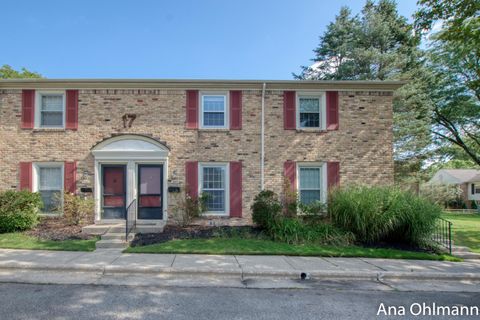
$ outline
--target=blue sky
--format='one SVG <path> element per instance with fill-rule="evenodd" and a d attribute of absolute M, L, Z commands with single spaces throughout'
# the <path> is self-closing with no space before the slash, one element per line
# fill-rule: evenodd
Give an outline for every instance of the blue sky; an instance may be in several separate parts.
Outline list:
<path fill-rule="evenodd" d="M 362 0 L 255 0 L 216 0 L 206 1 L 184 0 L 166 1 L 142 0 L 132 1 L 122 0 L 42 1 L 2 0 L 0 26 L 2 33 L 2 47 L 0 51 L 0 65 L 8 64 L 16 68 L 25 67 L 49 78 L 170 78 L 215 79 L 292 79 L 291 72 L 299 72 L 299 66 L 309 64 L 319 37 L 338 12 L 341 6 L 349 6 L 356 14 L 366 1 Z M 410 18 L 415 9 L 416 0 L 400 0 L 399 13 Z"/>

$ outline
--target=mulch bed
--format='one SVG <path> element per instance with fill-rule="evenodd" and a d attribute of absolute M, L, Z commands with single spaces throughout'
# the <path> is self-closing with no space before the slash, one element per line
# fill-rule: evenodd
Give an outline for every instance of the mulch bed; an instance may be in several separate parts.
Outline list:
<path fill-rule="evenodd" d="M 162 243 L 177 239 L 205 239 L 219 237 L 231 237 L 236 236 L 252 238 L 265 238 L 263 231 L 259 228 L 248 226 L 222 226 L 218 227 L 202 226 L 192 226 L 182 227 L 174 225 L 167 225 L 162 233 L 136 234 L 130 246 L 141 246 Z M 373 245 L 356 244 L 368 248 L 375 248 L 394 249 L 419 252 L 436 253 L 435 249 L 428 249 L 416 247 L 406 244 L 400 244 L 386 243 L 386 242 Z"/>
<path fill-rule="evenodd" d="M 65 240 L 85 240 L 94 238 L 95 236 L 90 235 L 82 233 L 82 227 L 85 225 L 71 225 L 67 224 L 66 220 L 61 217 L 43 217 L 35 228 L 25 232 L 25 234 L 44 240 L 54 240 L 58 241 Z"/>
<path fill-rule="evenodd" d="M 362 244 L 358 244 L 367 248 L 382 249 L 394 249 L 406 251 L 420 252 L 427 253 L 438 253 L 438 251 L 433 248 L 422 248 L 417 246 L 413 246 L 409 244 L 397 243 L 384 242 L 380 242 L 380 243 L 370 245 Z"/>
<path fill-rule="evenodd" d="M 162 233 L 136 234 L 134 239 L 131 244 L 131 246 L 141 246 L 166 242 L 171 240 L 180 239 L 205 239 L 223 236 L 223 237 L 244 236 L 248 235 L 249 238 L 261 237 L 262 233 L 261 229 L 249 226 L 222 226 L 218 227 L 202 226 L 193 226 L 183 227 L 172 225 L 167 225 Z"/>

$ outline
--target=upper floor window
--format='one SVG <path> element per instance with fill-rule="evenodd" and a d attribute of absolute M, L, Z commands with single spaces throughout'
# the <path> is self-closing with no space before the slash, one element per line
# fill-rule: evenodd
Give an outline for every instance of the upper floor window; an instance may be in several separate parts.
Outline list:
<path fill-rule="evenodd" d="M 299 93 L 297 97 L 297 129 L 323 129 L 326 127 L 325 108 L 325 94 L 312 94 L 308 93 L 304 94 Z"/>
<path fill-rule="evenodd" d="M 43 128 L 63 128 L 65 123 L 65 94 L 62 92 L 38 92 L 36 99 L 37 103 L 36 114 L 36 127 Z"/>
<path fill-rule="evenodd" d="M 201 98 L 201 111 L 200 120 L 202 128 L 227 128 L 228 111 L 227 104 L 227 94 L 214 94 L 202 93 Z"/>

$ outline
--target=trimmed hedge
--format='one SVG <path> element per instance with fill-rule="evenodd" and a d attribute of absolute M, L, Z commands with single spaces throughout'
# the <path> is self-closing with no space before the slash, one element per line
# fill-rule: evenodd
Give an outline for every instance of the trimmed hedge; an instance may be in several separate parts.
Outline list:
<path fill-rule="evenodd" d="M 404 191 L 394 187 L 376 187 L 356 186 L 336 189 L 330 193 L 328 211 L 333 223 L 338 227 L 353 233 L 358 241 L 370 244 L 381 242 L 391 242 L 421 245 L 427 243 L 435 227 L 436 220 L 443 210 L 437 205 L 408 191 Z"/>
<path fill-rule="evenodd" d="M 21 191 L 7 190 L 9 191 L 0 192 L 0 233 L 19 231 L 30 229 L 34 227 L 38 222 L 38 212 L 43 206 L 40 194 L 27 191 Z"/>

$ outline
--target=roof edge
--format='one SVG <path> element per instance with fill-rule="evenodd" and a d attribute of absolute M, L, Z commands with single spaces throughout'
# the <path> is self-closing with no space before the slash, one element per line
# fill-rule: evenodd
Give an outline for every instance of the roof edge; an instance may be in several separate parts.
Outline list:
<path fill-rule="evenodd" d="M 368 81 L 360 80 L 336 81 L 324 80 L 227 80 L 215 79 L 211 80 L 195 79 L 0 79 L 0 89 L 55 89 L 59 88 L 72 89 L 179 89 L 207 89 L 211 88 L 222 89 L 232 88 L 245 89 L 261 89 L 265 82 L 267 89 L 331 89 L 347 91 L 350 90 L 370 90 L 393 91 L 404 85 L 406 81 L 376 81 L 372 80 Z"/>

